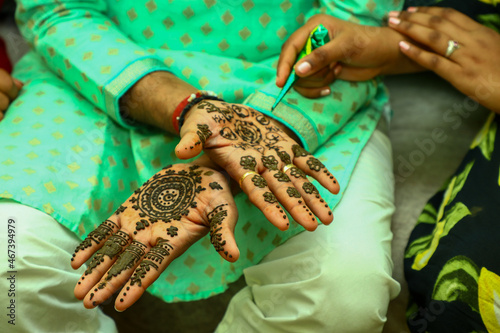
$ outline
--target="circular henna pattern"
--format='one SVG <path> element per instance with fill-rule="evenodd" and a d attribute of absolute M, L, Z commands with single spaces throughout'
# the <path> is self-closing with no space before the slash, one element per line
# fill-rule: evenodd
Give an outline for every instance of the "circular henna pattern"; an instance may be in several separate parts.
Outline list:
<path fill-rule="evenodd" d="M 241 120 L 236 120 L 235 127 L 235 131 L 243 141 L 253 144 L 259 144 L 262 139 L 262 135 L 259 128 L 253 124 L 253 123 Z"/>
<path fill-rule="evenodd" d="M 150 217 L 167 220 L 174 219 L 178 220 L 181 216 L 186 214 L 192 203 L 194 201 L 196 185 L 195 181 L 191 176 L 175 174 L 173 175 L 164 175 L 152 181 L 146 183 L 140 194 L 138 199 L 139 203 L 138 205 L 142 211 Z"/>

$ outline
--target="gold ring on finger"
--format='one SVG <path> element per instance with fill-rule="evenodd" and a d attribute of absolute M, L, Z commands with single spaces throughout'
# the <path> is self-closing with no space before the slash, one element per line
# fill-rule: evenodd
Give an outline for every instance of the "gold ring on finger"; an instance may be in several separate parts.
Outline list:
<path fill-rule="evenodd" d="M 283 173 L 285 173 L 290 169 L 294 167 L 297 167 L 293 164 L 287 164 L 289 165 L 285 165 L 282 170 Z"/>
<path fill-rule="evenodd" d="M 446 58 L 449 58 L 455 50 L 459 49 L 460 47 L 459 43 L 457 41 L 453 40 L 449 40 L 448 43 L 447 49 L 445 55 Z"/>
<path fill-rule="evenodd" d="M 242 184 L 245 178 L 251 175 L 260 175 L 257 172 L 253 171 L 249 171 L 245 173 L 241 176 L 241 177 L 238 182 L 239 182 L 240 187 L 242 187 Z"/>

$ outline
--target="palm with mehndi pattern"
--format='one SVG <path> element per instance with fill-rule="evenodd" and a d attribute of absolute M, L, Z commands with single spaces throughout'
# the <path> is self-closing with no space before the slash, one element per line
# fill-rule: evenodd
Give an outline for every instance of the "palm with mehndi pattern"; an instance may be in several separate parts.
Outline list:
<path fill-rule="evenodd" d="M 339 185 L 334 177 L 320 161 L 306 151 L 285 133 L 276 121 L 249 107 L 217 101 L 204 100 L 193 107 L 187 114 L 181 132 L 181 141 L 176 148 L 176 155 L 181 158 L 191 158 L 199 154 L 202 150 L 216 163 L 227 171 L 233 179 L 240 180 L 246 175 L 241 183 L 242 190 L 247 194 L 253 204 L 261 210 L 269 221 L 282 230 L 287 229 L 289 224 L 287 217 L 279 203 L 287 210 L 296 221 L 308 230 L 314 230 L 317 226 L 315 215 L 325 224 L 331 223 L 333 219 L 332 212 L 319 194 L 318 190 L 307 180 L 306 174 L 314 178 L 329 191 L 335 194 L 339 192 Z"/>
<path fill-rule="evenodd" d="M 131 195 L 127 201 L 110 217 L 91 233 L 87 237 L 76 249 L 72 261 L 73 268 L 77 268 L 94 255 L 82 277 L 75 288 L 76 297 L 84 300 L 84 305 L 88 308 L 92 308 L 102 303 L 124 284 L 115 304 L 116 309 L 123 310 L 132 305 L 159 276 L 173 260 L 186 251 L 189 247 L 208 233 L 215 250 L 225 259 L 232 262 L 238 260 L 239 254 L 234 237 L 234 229 L 238 216 L 237 210 L 228 185 L 223 175 L 208 168 L 192 164 L 185 164 L 166 167 L 155 175 Z"/>

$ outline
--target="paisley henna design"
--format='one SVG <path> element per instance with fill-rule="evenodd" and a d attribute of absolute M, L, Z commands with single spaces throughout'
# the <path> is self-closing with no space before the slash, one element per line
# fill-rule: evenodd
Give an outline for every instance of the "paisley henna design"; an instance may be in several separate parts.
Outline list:
<path fill-rule="evenodd" d="M 317 194 L 319 193 L 317 189 L 313 184 L 309 182 L 305 182 L 302 187 L 304 191 L 308 194 Z"/>
<path fill-rule="evenodd" d="M 152 248 L 146 255 L 139 266 L 135 271 L 133 275 L 130 279 L 130 285 L 135 285 L 142 286 L 142 281 L 145 277 L 148 271 L 149 272 L 153 267 L 156 271 L 162 263 L 165 257 L 169 256 L 172 249 L 173 251 L 173 246 L 167 240 L 160 238 L 158 241 L 157 245 Z M 126 296 L 126 294 L 123 295 Z"/>
<path fill-rule="evenodd" d="M 219 184 L 216 182 L 211 182 L 209 185 L 211 189 L 216 190 L 223 190 L 223 187 Z"/>
<path fill-rule="evenodd" d="M 210 137 L 211 137 L 213 133 L 210 131 L 208 125 L 204 124 L 204 125 L 197 124 L 198 129 L 197 134 L 201 142 L 203 148 L 204 147 L 205 147 L 206 140 Z"/>
<path fill-rule="evenodd" d="M 255 171 L 255 168 L 257 163 L 254 157 L 247 155 L 249 156 L 243 156 L 240 161 L 240 165 L 246 170 Z"/>
<path fill-rule="evenodd" d="M 183 170 L 177 172 L 174 170 L 168 170 L 163 174 L 159 174 L 146 182 L 141 188 L 136 197 L 133 197 L 129 200 L 134 203 L 133 208 L 141 212 L 143 219 L 136 223 L 136 230 L 138 231 L 160 220 L 167 222 L 174 220 L 180 220 L 182 216 L 188 215 L 189 209 L 198 206 L 194 200 L 196 195 L 206 189 L 198 185 L 202 182 L 201 172 L 198 166 L 190 166 L 189 171 Z"/>
<path fill-rule="evenodd" d="M 287 165 L 292 164 L 290 155 L 284 151 L 277 151 L 278 156 L 285 165 Z"/>
<path fill-rule="evenodd" d="M 292 150 L 294 154 L 294 157 L 303 157 L 311 155 L 311 154 L 299 145 L 295 144 L 292 146 Z"/>
<path fill-rule="evenodd" d="M 214 247 L 217 252 L 221 252 L 223 251 L 226 256 L 228 252 L 223 250 L 226 243 L 226 241 L 222 239 L 222 234 L 221 232 L 222 228 L 221 224 L 227 216 L 227 210 L 223 208 L 228 204 L 223 204 L 218 206 L 210 212 L 207 216 L 209 221 L 210 229 L 210 240 Z"/>
<path fill-rule="evenodd" d="M 296 178 L 300 178 L 304 179 L 306 178 L 306 174 L 300 169 L 294 166 L 295 167 L 293 167 L 289 169 L 291 172 L 290 174 Z"/>
<path fill-rule="evenodd" d="M 269 203 L 274 203 L 278 202 L 278 201 L 274 194 L 270 192 L 266 192 L 262 195 L 264 196 L 264 200 Z"/>
<path fill-rule="evenodd" d="M 134 240 L 125 250 L 118 258 L 114 265 L 109 270 L 105 280 L 108 281 L 117 276 L 126 270 L 134 267 L 145 254 L 146 246 L 138 241 Z"/>
<path fill-rule="evenodd" d="M 278 172 L 274 174 L 274 178 L 275 178 L 280 182 L 290 182 L 290 178 L 283 172 L 282 171 L 278 171 Z"/>
<path fill-rule="evenodd" d="M 174 226 L 170 226 L 167 230 L 167 234 L 172 237 L 174 237 L 178 235 L 177 230 L 178 232 L 178 228 Z"/>
<path fill-rule="evenodd" d="M 262 156 L 262 160 L 264 167 L 268 168 L 267 169 L 275 171 L 278 170 L 278 162 L 275 157 L 271 155 L 272 156 Z"/>
<path fill-rule="evenodd" d="M 307 160 L 307 163 L 310 169 L 314 171 L 319 171 L 325 167 L 317 158 L 311 157 Z"/>
<path fill-rule="evenodd" d="M 258 175 L 254 175 L 251 180 L 253 181 L 254 185 L 255 186 L 259 188 L 265 188 L 267 186 L 267 182 L 262 176 Z"/>
<path fill-rule="evenodd" d="M 101 249 L 99 249 L 92 259 L 85 271 L 85 275 L 91 274 L 94 269 L 104 261 L 104 256 L 108 256 L 112 260 L 123 251 L 123 250 L 128 244 L 131 237 L 127 233 L 120 230 L 117 232 L 106 241 Z"/>
<path fill-rule="evenodd" d="M 92 246 L 92 242 L 98 244 L 112 234 L 113 230 L 118 229 L 118 225 L 110 220 L 106 220 L 99 225 L 96 229 L 89 233 L 85 240 L 81 242 L 75 250 L 75 254 L 76 253 Z"/>
<path fill-rule="evenodd" d="M 226 139 L 231 140 L 233 141 L 238 139 L 238 138 L 234 132 L 229 127 L 224 127 L 220 132 L 219 131 L 220 135 Z"/>
<path fill-rule="evenodd" d="M 287 192 L 290 198 L 291 197 L 300 198 L 301 196 L 297 189 L 293 187 L 288 187 Z"/>

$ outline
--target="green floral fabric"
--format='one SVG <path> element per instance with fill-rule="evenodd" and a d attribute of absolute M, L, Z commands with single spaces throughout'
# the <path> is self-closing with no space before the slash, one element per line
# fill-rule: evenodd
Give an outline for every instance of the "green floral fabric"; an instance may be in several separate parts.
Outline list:
<path fill-rule="evenodd" d="M 375 1 L 239 0 L 103 1 L 18 0 L 17 18 L 21 31 L 34 49 L 16 65 L 14 76 L 26 83 L 19 97 L 11 106 L 0 124 L 0 197 L 14 200 L 46 212 L 82 238 L 111 214 L 139 186 L 165 165 L 180 162 L 173 152 L 179 138 L 147 128 L 126 123 L 119 117 L 118 100 L 138 79 L 153 71 L 170 71 L 197 87 L 215 91 L 228 102 L 244 102 L 286 123 L 299 135 L 304 144 L 332 170 L 344 190 L 361 151 L 373 132 L 387 99 L 384 87 L 376 80 L 356 84 L 339 81 L 332 86 L 333 96 L 310 101 L 292 91 L 272 114 L 267 109 L 279 91 L 274 86 L 276 65 L 282 43 L 312 14 L 322 12 L 372 25 L 379 24 L 387 11 L 400 8 L 394 1 Z M 293 222 L 289 231 L 281 232 L 272 226 L 244 195 L 235 197 L 241 215 L 235 232 L 242 256 L 235 264 L 224 261 L 212 248 L 208 237 L 197 243 L 169 267 L 149 291 L 167 301 L 199 299 L 224 291 L 228 283 L 237 280 L 244 268 L 258 263 L 263 256 L 287 239 L 304 230 Z M 333 208 L 341 199 L 322 190 L 323 196 Z"/>

